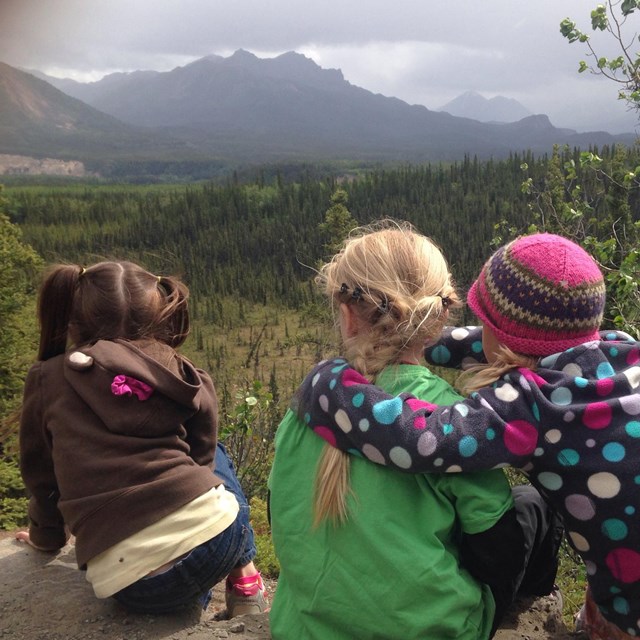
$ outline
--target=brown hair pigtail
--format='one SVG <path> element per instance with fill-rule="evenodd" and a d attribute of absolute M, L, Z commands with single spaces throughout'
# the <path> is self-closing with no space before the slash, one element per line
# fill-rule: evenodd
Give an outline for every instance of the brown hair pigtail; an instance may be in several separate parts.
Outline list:
<path fill-rule="evenodd" d="M 188 307 L 189 292 L 187 287 L 179 280 L 171 276 L 160 276 L 158 280 L 158 285 L 165 295 L 165 305 L 160 314 L 159 324 L 161 325 L 161 335 L 157 338 L 162 339 L 170 346 L 176 348 L 183 344 L 190 332 L 190 321 Z"/>
<path fill-rule="evenodd" d="M 67 344 L 69 323 L 73 307 L 75 294 L 82 268 L 72 265 L 55 265 L 48 272 L 41 287 L 38 299 L 38 317 L 40 325 L 40 340 L 38 356 L 38 360 L 45 360 L 65 352 Z"/>

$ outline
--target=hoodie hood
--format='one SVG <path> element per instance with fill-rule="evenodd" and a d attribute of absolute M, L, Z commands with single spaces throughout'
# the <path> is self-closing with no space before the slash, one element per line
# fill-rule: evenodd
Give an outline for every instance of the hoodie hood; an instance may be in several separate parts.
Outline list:
<path fill-rule="evenodd" d="M 101 340 L 92 345 L 78 348 L 66 353 L 64 361 L 64 377 L 73 389 L 100 419 L 111 432 L 145 437 L 158 436 L 175 430 L 176 424 L 182 424 L 199 410 L 203 389 L 195 367 L 185 359 L 180 359 L 180 366 L 167 367 L 176 362 L 175 351 L 168 346 L 157 342 L 146 341 L 137 343 L 120 340 L 109 341 Z"/>

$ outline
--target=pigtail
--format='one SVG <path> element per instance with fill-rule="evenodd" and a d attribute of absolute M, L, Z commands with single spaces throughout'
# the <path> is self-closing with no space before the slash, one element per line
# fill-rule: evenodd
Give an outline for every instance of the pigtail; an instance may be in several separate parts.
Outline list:
<path fill-rule="evenodd" d="M 69 323 L 73 308 L 75 293 L 77 289 L 81 271 L 80 267 L 72 265 L 54 265 L 45 277 L 41 287 L 38 299 L 38 317 L 40 325 L 40 340 L 38 356 L 38 360 L 45 360 L 65 352 L 67 346 Z"/>
<path fill-rule="evenodd" d="M 490 386 L 512 370 L 522 368 L 534 371 L 538 368 L 539 358 L 535 356 L 531 356 L 517 353 L 502 343 L 498 349 L 495 359 L 492 363 L 475 364 L 465 369 L 458 379 L 456 385 L 466 396 L 482 388 Z"/>
<path fill-rule="evenodd" d="M 343 335 L 344 352 L 352 367 L 374 384 L 379 373 L 389 365 L 401 363 L 407 352 L 414 353 L 440 334 L 452 311 L 461 306 L 444 256 L 432 241 L 414 231 L 411 225 L 382 220 L 380 224 L 353 231 L 345 241 L 340 252 L 319 269 L 316 282 L 337 311 L 342 304 L 348 305 L 357 319 L 358 330 L 351 335 Z M 315 477 L 314 526 L 326 519 L 336 525 L 344 523 L 348 516 L 349 474 L 349 456 L 327 445 L 320 460 Z"/>
<path fill-rule="evenodd" d="M 154 339 L 175 348 L 183 344 L 190 330 L 188 307 L 188 288 L 176 278 L 169 276 L 156 276 L 136 264 L 126 261 L 104 261 L 84 269 L 77 266 L 55 265 L 48 272 L 41 286 L 38 301 L 38 316 L 41 328 L 39 359 L 45 360 L 65 352 L 69 345 L 79 346 L 101 340 L 127 340 Z"/>
<path fill-rule="evenodd" d="M 163 295 L 164 305 L 160 312 L 159 321 L 161 336 L 156 336 L 173 348 L 177 348 L 185 342 L 190 330 L 190 320 L 188 308 L 188 301 L 189 293 L 187 287 L 179 280 L 170 276 L 158 276 L 158 285 Z"/>
<path fill-rule="evenodd" d="M 350 485 L 350 455 L 327 444 L 326 444 L 319 462 L 316 475 L 313 526 L 317 528 L 325 519 L 335 525 L 344 524 L 348 518 L 348 507 L 347 498 L 351 492 Z"/>

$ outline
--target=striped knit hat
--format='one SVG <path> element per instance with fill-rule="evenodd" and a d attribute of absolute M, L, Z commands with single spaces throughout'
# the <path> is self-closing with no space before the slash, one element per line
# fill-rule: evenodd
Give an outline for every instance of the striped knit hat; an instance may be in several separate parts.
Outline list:
<path fill-rule="evenodd" d="M 560 236 L 545 233 L 521 237 L 501 248 L 488 260 L 468 293 L 468 304 L 477 316 L 492 329 L 499 341 L 517 353 L 528 355 L 550 355 L 598 338 L 598 332 L 603 316 L 605 301 L 605 286 L 602 274 L 593 258 L 576 244 Z"/>

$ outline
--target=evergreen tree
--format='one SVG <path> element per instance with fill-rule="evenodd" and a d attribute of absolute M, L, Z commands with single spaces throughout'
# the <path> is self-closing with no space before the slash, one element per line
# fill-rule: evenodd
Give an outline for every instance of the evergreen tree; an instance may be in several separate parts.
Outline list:
<path fill-rule="evenodd" d="M 33 301 L 35 296 L 35 277 L 42 265 L 41 259 L 31 247 L 23 242 L 21 230 L 11 222 L 5 212 L 7 202 L 2 196 L 2 188 L 0 184 L 0 375 L 0 418 L 5 419 L 9 411 L 14 408 L 21 392 L 25 370 L 35 356 L 36 333 Z"/>
<path fill-rule="evenodd" d="M 358 226 L 358 222 L 353 218 L 347 206 L 348 198 L 348 193 L 342 188 L 337 188 L 331 196 L 331 207 L 326 211 L 325 215 L 324 222 L 319 225 L 320 232 L 327 238 L 324 247 L 328 256 L 333 255 L 339 251 L 343 242 L 346 238 L 351 230 Z"/>

